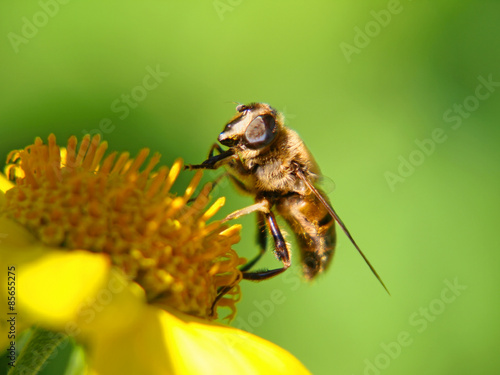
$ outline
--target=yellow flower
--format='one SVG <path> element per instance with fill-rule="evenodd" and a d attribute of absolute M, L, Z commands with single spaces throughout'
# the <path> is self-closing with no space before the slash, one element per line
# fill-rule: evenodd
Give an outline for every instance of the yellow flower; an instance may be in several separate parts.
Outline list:
<path fill-rule="evenodd" d="M 217 307 L 229 308 L 229 320 L 234 316 L 240 295 L 239 282 L 242 276 L 238 268 L 244 261 L 230 247 L 239 241 L 240 226 L 223 226 L 219 221 L 207 222 L 225 202 L 222 197 L 206 210 L 210 185 L 205 186 L 196 198 L 192 199 L 202 173 L 197 173 L 182 196 L 175 196 L 170 190 L 182 167 L 181 161 L 176 161 L 170 170 L 164 166 L 153 172 L 160 156 L 156 154 L 145 164 L 149 151 L 144 148 L 134 160 L 127 153 L 104 155 L 108 145 L 97 137 L 85 136 L 79 146 L 75 137 L 70 137 L 65 150 L 57 146 L 55 136 L 51 134 L 46 145 L 38 137 L 33 145 L 9 154 L 6 177 L 0 174 L 0 284 L 14 286 L 14 291 L 0 287 L 0 300 L 9 302 L 0 304 L 1 317 L 15 316 L 14 330 L 3 317 L 0 326 L 0 347 L 8 347 L 10 333 L 17 334 L 34 324 L 75 337 L 88 350 L 88 374 L 140 374 L 309 373 L 300 362 L 283 349 L 248 333 L 211 321 L 217 318 Z M 226 285 L 230 291 L 216 301 L 218 291 Z"/>

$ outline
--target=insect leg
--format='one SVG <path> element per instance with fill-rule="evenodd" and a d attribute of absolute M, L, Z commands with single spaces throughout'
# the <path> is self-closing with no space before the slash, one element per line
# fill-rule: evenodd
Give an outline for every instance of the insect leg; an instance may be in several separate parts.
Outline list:
<path fill-rule="evenodd" d="M 282 234 L 276 221 L 274 214 L 270 211 L 264 214 L 267 224 L 272 235 L 275 243 L 275 252 L 277 257 L 283 264 L 282 268 L 270 270 L 250 272 L 243 272 L 243 278 L 245 279 L 257 281 L 268 279 L 277 275 L 288 269 L 291 263 L 290 260 L 290 253 L 287 246 Z"/>
<path fill-rule="evenodd" d="M 211 315 L 213 316 L 215 312 L 215 308 L 217 304 L 225 294 L 226 294 L 232 289 L 234 285 L 229 285 L 227 286 L 221 287 L 218 289 L 218 293 L 212 304 L 211 309 Z"/>
<path fill-rule="evenodd" d="M 214 143 L 211 147 L 209 151 L 208 157 L 209 159 L 213 157 L 214 155 L 214 150 L 217 150 L 219 153 L 220 154 L 224 152 L 222 148 L 218 143 Z"/>
<path fill-rule="evenodd" d="M 222 221 L 223 222 L 239 218 L 240 217 L 249 214 L 253 212 L 258 211 L 266 213 L 266 214 L 270 212 L 269 207 L 269 201 L 268 201 L 264 199 L 259 202 L 244 208 L 236 211 L 226 216 Z"/>
<path fill-rule="evenodd" d="M 267 239 L 267 231 L 265 227 L 266 223 L 265 222 L 265 215 L 261 212 L 257 212 L 257 241 L 260 249 L 259 253 L 251 261 L 247 262 L 244 266 L 240 268 L 240 271 L 245 272 L 251 269 L 259 260 L 266 251 Z"/>
<path fill-rule="evenodd" d="M 232 149 L 229 149 L 215 156 L 211 156 L 201 164 L 195 165 L 190 164 L 185 166 L 185 169 L 191 169 L 189 170 L 198 169 L 216 169 L 221 166 L 225 164 L 236 157 Z M 211 154 L 213 151 L 211 149 Z"/>

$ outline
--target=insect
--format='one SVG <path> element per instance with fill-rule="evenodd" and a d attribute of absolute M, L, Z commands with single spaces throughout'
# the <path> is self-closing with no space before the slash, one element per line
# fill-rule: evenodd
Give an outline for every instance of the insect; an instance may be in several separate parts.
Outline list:
<path fill-rule="evenodd" d="M 325 194 L 317 186 L 321 175 L 320 170 L 312 155 L 296 132 L 285 126 L 283 116 L 266 103 L 252 103 L 247 105 L 238 105 L 236 109 L 237 113 L 225 126 L 218 138 L 219 143 L 229 148 L 225 151 L 216 142 L 211 148 L 207 160 L 197 165 L 187 165 L 187 169 L 215 169 L 225 166 L 228 175 L 239 190 L 254 197 L 255 204 L 231 213 L 224 220 L 231 220 L 256 211 L 259 229 L 266 226 L 274 239 L 274 254 L 283 263 L 281 268 L 257 271 L 250 270 L 266 251 L 267 231 L 259 230 L 257 238 L 260 250 L 256 257 L 244 265 L 241 269 L 244 279 L 255 280 L 268 279 L 285 271 L 291 265 L 291 254 L 277 223 L 275 214 L 281 215 L 296 235 L 305 277 L 310 280 L 326 270 L 332 259 L 336 243 L 335 220 L 353 244 L 384 288 L 388 291 L 380 277 L 358 246 L 344 224 L 334 210 Z"/>

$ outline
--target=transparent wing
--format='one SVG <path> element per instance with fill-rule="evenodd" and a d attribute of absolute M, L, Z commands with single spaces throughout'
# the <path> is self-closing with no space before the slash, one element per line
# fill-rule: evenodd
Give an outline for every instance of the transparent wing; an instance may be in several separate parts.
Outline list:
<path fill-rule="evenodd" d="M 326 176 L 320 176 L 314 181 L 314 185 L 326 194 L 332 193 L 336 188 L 335 182 L 330 178 Z"/>
<path fill-rule="evenodd" d="M 298 166 L 296 172 L 298 176 L 304 183 L 315 195 L 325 207 L 333 218 L 335 219 L 346 235 L 355 247 L 373 273 L 390 296 L 390 293 L 381 278 L 376 271 L 367 258 L 363 253 L 353 238 L 345 225 L 335 211 L 313 184 L 306 176 L 302 170 Z"/>

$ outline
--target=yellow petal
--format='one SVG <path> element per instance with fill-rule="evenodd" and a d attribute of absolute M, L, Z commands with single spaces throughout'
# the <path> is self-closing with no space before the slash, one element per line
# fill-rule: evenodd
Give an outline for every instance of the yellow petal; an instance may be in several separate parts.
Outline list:
<path fill-rule="evenodd" d="M 16 317 L 16 335 L 36 323 L 48 328 L 57 330 L 76 337 L 80 342 L 91 342 L 94 335 L 111 335 L 127 326 L 133 321 L 137 320 L 137 316 L 147 301 L 142 288 L 125 277 L 122 272 L 110 267 L 107 256 L 103 254 L 96 254 L 86 251 L 63 251 L 41 245 L 20 226 L 11 221 L 0 218 L 0 228 L 5 229 L 9 235 L 0 244 L 0 266 L 3 270 L 13 266 L 11 277 L 15 277 L 15 305 L 13 311 L 18 313 Z M 0 320 L 0 348 L 6 347 L 9 327 L 6 320 Z M 8 289 L 3 287 L 0 291 L 0 300 L 7 301 Z M 8 304 L 0 304 L 0 314 L 7 317 Z M 8 272 L 0 273 L 0 283 L 7 285 Z"/>
<path fill-rule="evenodd" d="M 81 332 L 87 340 L 93 341 L 96 336 L 113 335 L 117 332 L 121 332 L 140 318 L 140 315 L 146 305 L 146 298 L 144 290 L 137 284 L 128 280 L 120 270 L 112 268 L 108 274 L 105 283 L 101 285 L 94 295 L 83 304 L 76 320 L 72 325 L 73 329 L 72 334 L 78 336 Z"/>
<path fill-rule="evenodd" d="M 180 374 L 260 374 L 264 373 L 275 374 L 310 374 L 308 370 L 290 353 L 270 342 L 244 331 L 214 323 L 208 323 L 200 319 L 184 315 L 175 316 L 164 312 L 162 316 L 162 322 L 166 335 L 166 342 L 171 343 L 171 356 L 174 360 L 176 371 Z"/>
<path fill-rule="evenodd" d="M 0 285 L 7 286 L 0 289 L 0 300 L 6 303 L 0 303 L 0 315 L 4 317 L 15 317 L 15 322 L 12 328 L 15 332 L 16 337 L 24 329 L 32 325 L 26 318 L 20 314 L 15 314 L 18 312 L 20 295 L 19 286 L 19 270 L 22 265 L 36 260 L 43 256 L 44 252 L 38 242 L 25 228 L 11 220 L 0 216 L 0 269 L 4 270 L 0 275 Z M 11 325 L 5 319 L 0 319 L 0 349 L 5 347 L 6 343 L 11 341 L 6 339 L 10 336 Z"/>
<path fill-rule="evenodd" d="M 286 374 L 311 374 L 295 357 L 288 352 L 265 340 L 243 331 L 231 327 L 213 323 L 176 312 L 175 314 L 152 306 L 144 307 L 143 313 L 135 323 L 113 337 L 106 336 L 93 345 L 91 367 L 96 375 L 116 375 L 126 373 L 141 373 L 154 375 L 177 374 Z"/>
<path fill-rule="evenodd" d="M 96 254 L 85 251 L 64 251 L 42 245 L 21 226 L 4 218 L 0 218 L 0 230 L 3 235 L 0 241 L 0 267 L 5 270 L 9 269 L 11 273 L 4 272 L 0 273 L 0 281 L 3 285 L 7 285 L 8 280 L 15 282 L 15 310 L 19 312 L 19 324 L 31 325 L 38 323 L 50 328 L 64 328 L 65 323 L 76 318 L 82 304 L 96 293 L 108 276 L 110 265 L 107 257 L 102 254 Z M 7 288 L 0 288 L 0 297 L 3 301 L 7 300 Z M 6 309 L 5 304 L 1 304 L 0 310 Z"/>
<path fill-rule="evenodd" d="M 39 242 L 26 228 L 12 220 L 0 216 L 0 258 L 1 262 L 8 260 L 12 262 L 23 262 L 23 259 L 31 259 L 31 254 L 26 253 L 23 251 L 13 250 L 13 248 L 22 247 L 31 247 Z M 0 201 L 1 197 L 2 193 L 0 193 Z"/>
<path fill-rule="evenodd" d="M 134 374 L 163 375 L 175 374 L 169 354 L 169 346 L 176 343 L 166 343 L 162 327 L 158 316 L 162 310 L 143 304 L 142 314 L 136 318 L 134 323 L 112 335 L 106 334 L 94 336 L 95 341 L 89 345 L 89 363 L 90 373 L 94 375 L 111 375 Z M 123 315 L 128 313 L 124 310 Z"/>
<path fill-rule="evenodd" d="M 45 255 L 34 262 L 18 266 L 19 293 L 18 302 L 20 313 L 31 321 L 40 323 L 49 327 L 58 328 L 63 328 L 67 322 L 75 319 L 83 303 L 94 296 L 105 281 L 109 268 L 109 263 L 106 257 L 101 254 L 95 254 L 85 251 L 76 251 L 66 252 L 53 249 L 49 250 L 45 248 Z"/>

